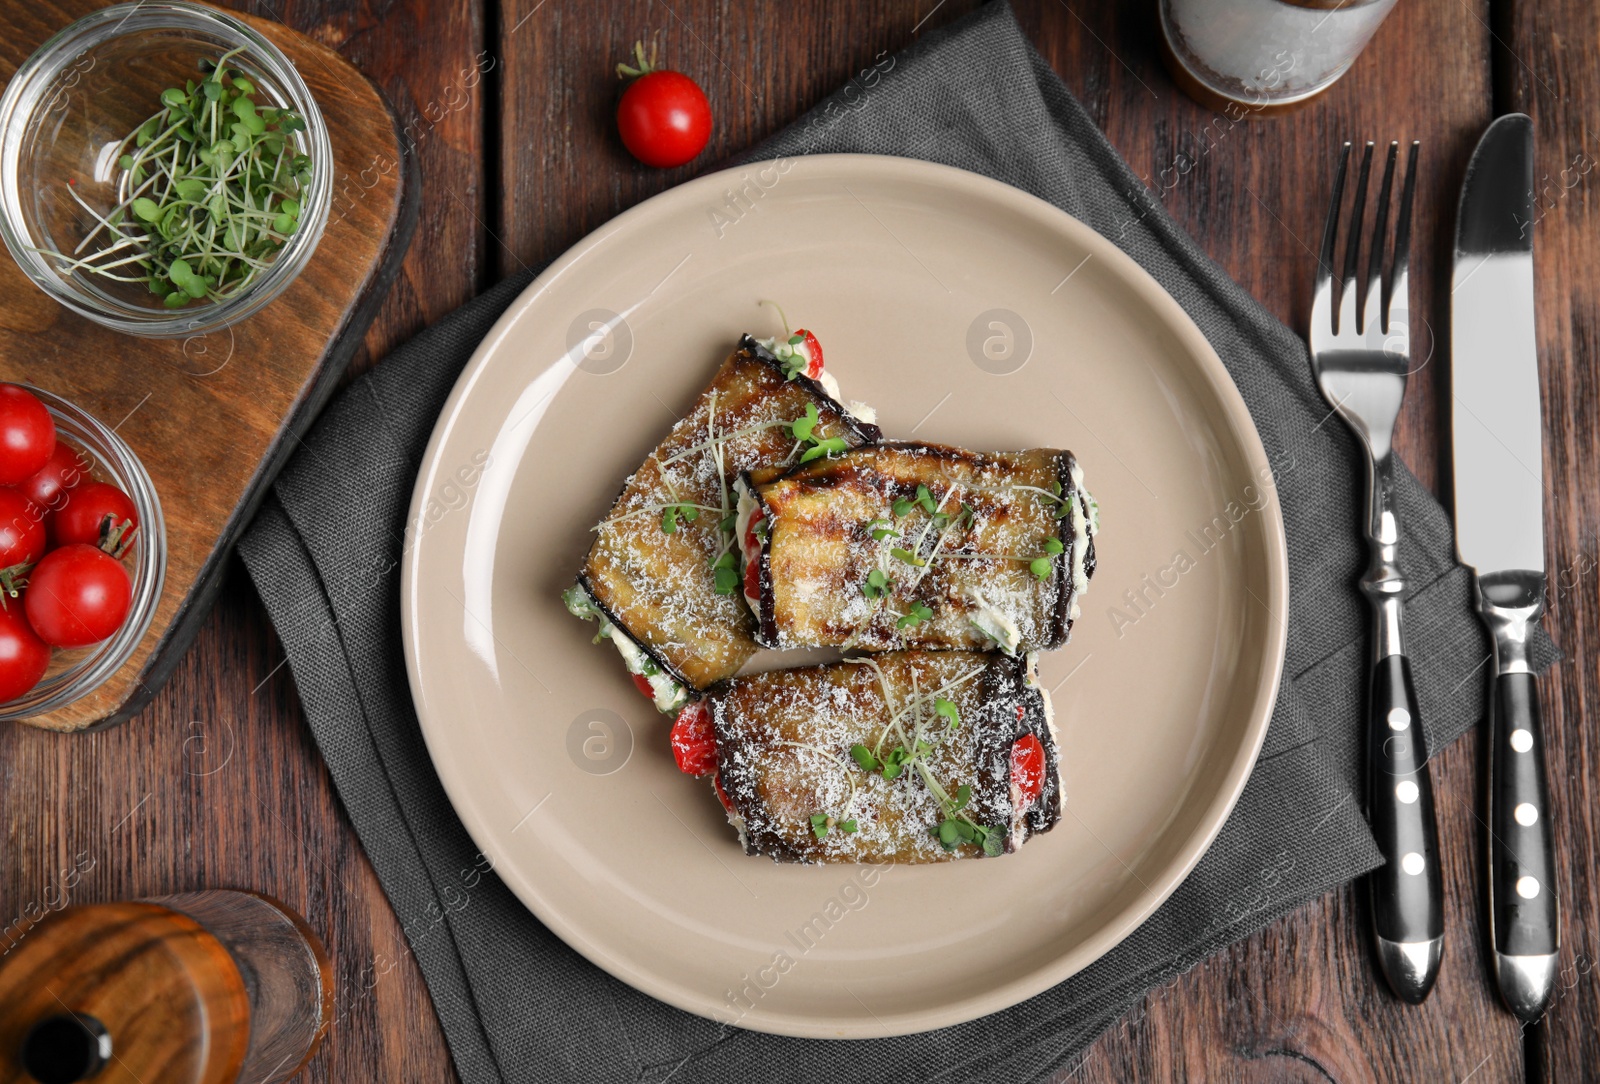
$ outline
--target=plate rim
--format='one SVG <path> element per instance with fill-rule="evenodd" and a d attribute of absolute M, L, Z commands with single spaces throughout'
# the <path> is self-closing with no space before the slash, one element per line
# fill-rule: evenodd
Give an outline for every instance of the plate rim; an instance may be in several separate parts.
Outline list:
<path fill-rule="evenodd" d="M 1016 1005 L 1055 986 L 1107 954 L 1164 904 L 1212 846 L 1247 784 L 1265 739 L 1285 668 L 1287 625 L 1274 620 L 1267 638 L 1268 656 L 1255 687 L 1244 735 L 1215 794 L 1161 876 L 1084 941 L 1010 981 L 925 1009 L 859 1018 L 797 1017 L 757 1006 L 739 1019 L 739 1029 L 803 1038 L 866 1039 L 906 1035 L 969 1022 Z M 790 161 L 817 164 L 815 168 L 869 174 L 848 179 L 881 183 L 898 179 L 964 189 L 975 199 L 1007 205 L 1002 209 L 1050 215 L 1161 318 L 1164 326 L 1181 341 L 1196 370 L 1214 393 L 1249 469 L 1270 472 L 1271 462 L 1243 396 L 1209 341 L 1181 305 L 1133 258 L 1081 220 L 1041 198 L 983 174 L 919 159 L 870 154 L 795 155 Z M 699 209 L 705 192 L 719 190 L 752 163 L 742 162 L 695 177 L 636 204 L 585 235 L 529 282 L 489 329 L 460 373 L 433 427 L 414 481 L 407 522 L 412 522 L 425 506 L 454 421 L 478 377 L 491 362 L 505 336 L 541 295 L 594 248 L 650 219 L 681 213 L 681 204 Z M 417 632 L 415 584 L 428 546 L 423 536 L 401 556 L 401 632 L 409 688 L 422 737 L 441 787 L 474 844 L 487 854 L 496 837 L 479 814 L 470 781 L 453 775 L 445 723 L 428 723 Z M 675 983 L 584 936 L 542 898 L 535 877 L 497 862 L 494 872 L 523 906 L 567 945 L 612 976 L 662 1002 L 714 1021 L 724 1006 L 708 995 Z M 1289 600 L 1287 543 L 1280 502 L 1272 500 L 1263 523 L 1269 613 L 1288 613 Z"/>

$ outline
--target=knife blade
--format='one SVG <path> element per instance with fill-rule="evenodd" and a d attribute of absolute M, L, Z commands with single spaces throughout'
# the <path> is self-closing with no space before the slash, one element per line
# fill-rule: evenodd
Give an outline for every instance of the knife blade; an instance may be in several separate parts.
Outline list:
<path fill-rule="evenodd" d="M 1487 725 L 1490 922 L 1497 984 L 1507 1006 L 1523 1020 L 1535 1020 L 1548 1004 L 1553 988 L 1559 944 L 1559 925 L 1538 694 L 1528 654 L 1529 637 L 1545 606 L 1541 409 L 1536 345 L 1533 249 L 1533 127 L 1526 114 L 1510 114 L 1491 123 L 1474 151 L 1462 186 L 1455 239 L 1451 311 L 1452 371 L 1452 432 L 1457 549 L 1462 561 L 1475 570 L 1479 610 L 1494 644 Z"/>

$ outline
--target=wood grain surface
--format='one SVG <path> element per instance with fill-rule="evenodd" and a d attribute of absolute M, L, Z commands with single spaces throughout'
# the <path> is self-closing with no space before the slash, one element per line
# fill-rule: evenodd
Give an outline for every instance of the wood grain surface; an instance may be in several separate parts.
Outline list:
<path fill-rule="evenodd" d="M 421 133 L 406 156 L 420 166 L 426 193 L 419 235 L 366 343 L 373 358 L 502 274 L 549 259 L 614 214 L 771 134 L 884 50 L 896 50 L 974 6 L 971 0 L 832 0 L 810 4 L 536 0 L 435 4 L 425 0 L 239 1 L 305 31 L 355 62 Z M 1489 1082 L 1592 1079 L 1600 1062 L 1593 926 L 1600 893 L 1590 869 L 1597 831 L 1594 754 L 1582 722 L 1596 695 L 1591 637 L 1600 604 L 1593 350 L 1597 339 L 1594 177 L 1586 169 L 1542 217 L 1537 236 L 1551 495 L 1547 527 L 1552 575 L 1569 570 L 1548 623 L 1569 656 L 1544 682 L 1564 912 L 1565 990 L 1546 1022 L 1525 1032 L 1499 1007 L 1487 976 L 1475 734 L 1435 756 L 1449 933 L 1439 988 L 1421 1009 L 1399 1005 L 1381 986 L 1367 947 L 1366 916 L 1352 888 L 1338 891 L 1162 986 L 1058 1076 L 1074 1082 L 1184 1081 Z M 104 899 L 219 885 L 259 888 L 302 910 L 327 943 L 338 971 L 335 1024 L 304 1080 L 454 1080 L 438 1026 L 400 930 L 423 919 L 391 912 L 332 793 L 270 631 L 246 579 L 234 570 L 216 610 L 170 684 L 135 722 L 113 731 L 70 740 L 18 730 L 0 734 L 0 935 L 50 903 L 70 876 L 75 900 Z M 1471 145 L 1496 108 L 1526 107 L 1537 119 L 1541 170 L 1555 178 L 1581 154 L 1593 160 L 1600 65 L 1595 10 L 1583 0 L 1406 0 L 1341 84 L 1304 110 L 1262 122 L 1232 123 L 1181 96 L 1157 60 L 1153 1 L 1016 0 L 1024 28 L 1165 207 L 1228 272 L 1290 326 L 1303 326 L 1334 146 L 1344 137 L 1424 141 L 1414 289 L 1433 330 L 1442 330 L 1455 192 Z M 609 68 L 634 38 L 659 30 L 665 56 L 705 85 L 717 117 L 711 151 L 680 171 L 646 171 L 628 161 L 608 120 L 617 89 Z M 1431 363 L 1413 379 L 1398 441 L 1423 481 L 1441 490 L 1447 380 Z M 473 62 L 489 70 L 475 81 L 460 76 Z"/>

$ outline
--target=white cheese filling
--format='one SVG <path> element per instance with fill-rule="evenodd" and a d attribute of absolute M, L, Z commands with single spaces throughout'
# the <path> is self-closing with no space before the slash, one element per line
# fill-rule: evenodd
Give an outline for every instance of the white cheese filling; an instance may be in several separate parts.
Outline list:
<path fill-rule="evenodd" d="M 1068 619 L 1075 620 L 1080 616 L 1079 597 L 1088 590 L 1089 580 L 1086 570 L 1087 552 L 1090 540 L 1098 533 L 1099 521 L 1097 503 L 1084 487 L 1082 468 L 1074 461 L 1071 471 L 1072 486 L 1070 504 L 1070 511 L 1074 536 L 1071 557 L 1073 596 Z M 1084 505 L 1089 507 L 1089 514 L 1085 516 Z"/>
<path fill-rule="evenodd" d="M 748 528 L 759 507 L 755 499 L 748 491 L 742 479 L 734 484 L 737 497 L 735 531 L 741 557 L 740 572 L 741 594 L 759 621 L 760 616 L 761 600 L 748 594 L 743 585 L 747 582 L 745 573 L 751 563 L 759 561 L 761 554 L 759 543 L 753 548 L 748 543 Z"/>
<path fill-rule="evenodd" d="M 573 615 L 586 620 L 599 621 L 598 637 L 608 639 L 617 650 L 630 674 L 639 675 L 646 679 L 653 693 L 653 703 L 659 712 L 674 713 L 689 700 L 688 690 L 660 668 L 634 640 L 612 623 L 592 601 L 581 587 L 575 585 L 563 593 L 563 602 Z"/>
<path fill-rule="evenodd" d="M 1017 624 L 1000 608 L 991 603 L 976 591 L 970 591 L 967 598 L 976 606 L 970 617 L 971 624 L 1008 655 L 1014 655 L 1021 639 L 1021 633 Z"/>

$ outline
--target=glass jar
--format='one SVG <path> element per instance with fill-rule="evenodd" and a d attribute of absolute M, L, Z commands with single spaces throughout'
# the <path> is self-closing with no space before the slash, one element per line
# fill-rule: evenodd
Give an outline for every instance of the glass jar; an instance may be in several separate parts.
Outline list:
<path fill-rule="evenodd" d="M 1303 103 L 1329 87 L 1346 72 L 1398 0 L 1160 0 L 1163 56 L 1172 75 L 1185 91 L 1201 103 L 1235 117 L 1268 114 Z"/>
<path fill-rule="evenodd" d="M 0 234 L 21 269 L 39 287 L 66 307 L 115 330 L 151 337 L 190 337 L 219 329 L 255 313 L 284 290 L 309 260 L 326 225 L 332 194 L 333 153 L 323 116 L 291 61 L 272 43 L 236 18 L 214 8 L 178 0 L 143 0 L 102 9 L 73 23 L 46 41 L 18 70 L 0 102 Z M 311 178 L 301 191 L 299 223 L 268 265 L 247 287 L 224 299 L 168 308 L 141 283 L 126 283 L 67 267 L 50 253 L 71 253 L 84 237 L 89 214 L 74 193 L 98 215 L 123 202 L 115 151 L 124 139 L 159 108 L 162 88 L 202 77 L 201 61 L 215 61 L 225 53 L 234 53 L 228 64 L 254 82 L 258 104 L 292 110 L 304 119 L 306 128 L 292 134 L 295 149 L 311 158 Z"/>

